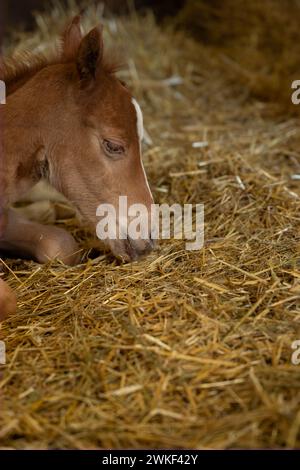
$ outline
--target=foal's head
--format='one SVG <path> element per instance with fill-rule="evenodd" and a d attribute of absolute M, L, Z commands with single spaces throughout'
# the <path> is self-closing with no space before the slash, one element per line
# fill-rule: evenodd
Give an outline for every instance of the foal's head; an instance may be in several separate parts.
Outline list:
<path fill-rule="evenodd" d="M 33 84 L 44 83 L 49 84 L 45 92 L 45 100 L 38 105 L 42 109 L 45 102 L 44 114 L 49 115 L 47 125 L 42 126 L 48 129 L 45 139 L 45 157 L 44 167 L 48 173 L 50 182 L 64 193 L 75 205 L 83 216 L 95 227 L 97 222 L 96 211 L 99 204 L 112 204 L 118 215 L 119 196 L 127 196 L 129 204 L 142 204 L 148 208 L 147 220 L 148 226 L 147 237 L 120 239 L 108 239 L 107 243 L 114 254 L 128 260 L 133 260 L 154 248 L 151 234 L 150 211 L 153 201 L 141 159 L 141 144 L 143 133 L 143 122 L 141 109 L 126 87 L 114 74 L 114 67 L 108 63 L 103 54 L 102 28 L 99 26 L 90 31 L 86 36 L 82 36 L 79 20 L 77 16 L 66 30 L 63 39 L 61 63 L 52 63 L 42 69 L 29 81 Z M 123 220 L 117 219 L 117 224 L 122 231 Z"/>

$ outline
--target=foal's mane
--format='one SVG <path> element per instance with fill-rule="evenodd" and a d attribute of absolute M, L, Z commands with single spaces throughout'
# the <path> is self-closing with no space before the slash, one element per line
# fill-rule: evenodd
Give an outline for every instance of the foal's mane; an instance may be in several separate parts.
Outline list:
<path fill-rule="evenodd" d="M 0 59 L 0 80 L 5 81 L 7 95 L 10 95 L 37 73 L 44 68 L 50 65 L 55 65 L 75 62 L 75 60 L 69 59 L 64 59 L 61 50 L 61 46 L 57 46 L 56 48 L 47 54 L 46 53 L 25 51 L 19 52 L 16 56 Z M 102 70 L 109 75 L 113 75 L 123 68 L 123 64 L 116 56 L 113 50 L 108 53 L 106 53 L 102 61 Z"/>
<path fill-rule="evenodd" d="M 15 56 L 2 59 L 0 63 L 0 79 L 5 82 L 7 90 L 7 95 L 11 94 L 15 90 L 18 83 L 23 84 L 30 78 L 45 67 L 54 64 L 58 64 L 62 62 L 60 55 L 58 51 L 53 52 L 48 55 L 41 53 L 34 53 L 27 51 L 22 51 Z"/>

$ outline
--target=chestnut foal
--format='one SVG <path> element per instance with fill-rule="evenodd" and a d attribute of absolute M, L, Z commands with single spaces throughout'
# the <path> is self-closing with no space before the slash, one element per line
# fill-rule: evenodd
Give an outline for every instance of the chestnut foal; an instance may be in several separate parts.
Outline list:
<path fill-rule="evenodd" d="M 42 263 L 55 258 L 71 265 L 78 261 L 78 247 L 71 234 L 58 227 L 46 226 L 27 220 L 8 207 L 17 200 L 41 179 L 45 179 L 68 198 L 90 224 L 95 228 L 97 222 L 96 210 L 100 203 L 108 203 L 118 207 L 119 196 L 124 195 L 128 196 L 128 205 L 140 203 L 146 206 L 150 215 L 153 201 L 141 159 L 141 143 L 143 127 L 142 114 L 139 106 L 123 83 L 114 75 L 115 67 L 107 62 L 103 55 L 102 27 L 98 26 L 89 32 L 86 36 L 82 36 L 79 17 L 75 17 L 63 34 L 61 51 L 57 51 L 57 56 L 50 59 L 32 57 L 32 66 L 18 64 L 14 69 L 4 64 L 0 76 L 7 86 L 7 103 L 1 106 L 0 117 L 1 132 L 0 137 L 0 250 L 31 258 Z M 128 261 L 136 259 L 153 248 L 149 218 L 149 239 L 107 240 L 107 245 L 114 254 Z M 15 310 L 15 305 L 7 286 L 0 278 L 0 317 Z M 123 221 L 117 221 L 121 227 Z"/>

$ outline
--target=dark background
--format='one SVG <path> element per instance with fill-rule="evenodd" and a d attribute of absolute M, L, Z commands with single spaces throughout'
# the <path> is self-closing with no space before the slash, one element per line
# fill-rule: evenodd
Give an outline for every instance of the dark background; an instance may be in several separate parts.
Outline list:
<path fill-rule="evenodd" d="M 293 106 L 290 97 L 291 82 L 300 78 L 300 0 L 103 0 L 75 0 L 81 10 L 86 4 L 103 3 L 107 6 L 104 11 L 105 16 L 130 14 L 134 7 L 138 13 L 151 9 L 162 28 L 169 26 L 181 31 L 198 42 L 204 47 L 210 48 L 210 53 L 224 68 L 228 80 L 243 87 L 245 93 L 261 100 L 270 102 L 279 112 L 299 116 L 300 106 Z M 35 29 L 34 12 L 51 11 L 51 6 L 57 2 L 67 5 L 69 0 L 0 0 L 0 54 L 3 37 L 9 38 L 12 31 L 23 29 L 29 31 Z"/>
<path fill-rule="evenodd" d="M 50 8 L 51 2 L 48 0 L 0 0 L 2 22 L 5 29 L 10 29 L 18 27 L 21 27 L 29 30 L 33 28 L 35 24 L 33 14 L 34 11 L 42 11 Z M 102 3 L 105 3 L 107 7 L 107 11 L 116 14 L 127 14 L 133 4 L 137 10 L 152 9 L 158 19 L 162 19 L 167 16 L 176 14 L 184 4 L 185 0 L 127 0 L 102 0 Z M 91 3 L 99 3 L 99 1 L 91 0 Z M 62 0 L 62 3 L 68 3 Z"/>

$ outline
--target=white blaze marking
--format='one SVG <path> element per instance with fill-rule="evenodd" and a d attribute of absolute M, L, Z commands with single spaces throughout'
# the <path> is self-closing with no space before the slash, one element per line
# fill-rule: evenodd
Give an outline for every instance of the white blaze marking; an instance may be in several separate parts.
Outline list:
<path fill-rule="evenodd" d="M 143 116 L 142 111 L 140 106 L 137 101 L 133 98 L 131 99 L 132 103 L 134 106 L 136 111 L 137 119 L 137 133 L 141 144 L 144 135 Z M 146 183 L 148 189 L 152 199 L 153 199 L 146 174 L 143 163 L 141 153 L 140 151 L 141 164 L 143 171 Z"/>
<path fill-rule="evenodd" d="M 132 99 L 132 103 L 134 106 L 136 111 L 137 119 L 137 131 L 140 141 L 142 141 L 144 132 L 143 120 L 143 116 L 142 111 L 139 104 L 138 103 L 133 97 Z"/>

